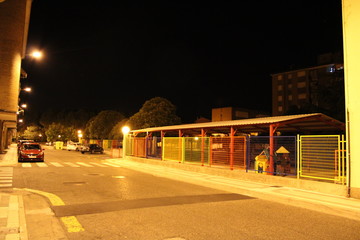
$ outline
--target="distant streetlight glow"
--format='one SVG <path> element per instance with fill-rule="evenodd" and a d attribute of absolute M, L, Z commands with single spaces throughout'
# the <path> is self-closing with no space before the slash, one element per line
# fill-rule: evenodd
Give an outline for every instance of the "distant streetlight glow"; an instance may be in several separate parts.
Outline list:
<path fill-rule="evenodd" d="M 23 108 L 27 108 L 27 104 L 22 104 L 21 107 Z"/>
<path fill-rule="evenodd" d="M 81 143 L 82 141 L 82 139 L 83 135 L 81 130 L 79 130 L 77 131 L 78 135 L 78 142 Z"/>
<path fill-rule="evenodd" d="M 21 89 L 27 92 L 31 92 L 33 90 L 29 87 L 25 87 L 27 88 Z"/>
<path fill-rule="evenodd" d="M 42 52 L 38 51 L 34 51 L 28 55 L 30 55 L 30 56 L 36 59 L 41 59 L 42 57 Z"/>

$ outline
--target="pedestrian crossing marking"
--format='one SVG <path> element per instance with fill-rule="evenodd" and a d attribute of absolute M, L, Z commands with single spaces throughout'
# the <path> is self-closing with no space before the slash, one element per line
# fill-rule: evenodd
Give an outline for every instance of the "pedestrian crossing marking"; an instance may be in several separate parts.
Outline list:
<path fill-rule="evenodd" d="M 13 168 L 11 167 L 0 167 L 0 188 L 7 188 L 12 187 L 13 179 Z"/>
<path fill-rule="evenodd" d="M 79 162 L 75 162 L 78 164 L 82 166 L 89 167 L 95 167 L 93 166 L 85 163 Z"/>
<path fill-rule="evenodd" d="M 42 167 L 47 167 L 49 166 L 45 163 L 36 163 L 37 166 Z"/>
<path fill-rule="evenodd" d="M 80 166 L 70 162 L 64 162 L 64 164 L 65 164 L 72 167 L 80 167 Z"/>
<path fill-rule="evenodd" d="M 98 163 L 90 162 L 90 164 L 101 167 L 108 167 L 104 165 Z"/>
<path fill-rule="evenodd" d="M 5 180 L 1 180 L 0 183 L 12 183 L 12 179 L 7 179 Z"/>
<path fill-rule="evenodd" d="M 13 178 L 11 174 L 11 177 L 10 175 L 8 176 L 0 176 L 0 180 L 4 180 L 11 179 Z"/>
<path fill-rule="evenodd" d="M 63 165 L 57 162 L 49 162 L 50 164 L 56 167 L 65 167 Z"/>
<path fill-rule="evenodd" d="M 56 162 L 49 162 L 35 163 L 31 163 L 27 162 L 29 163 L 21 163 L 21 167 L 25 168 L 38 167 L 44 168 L 53 166 L 56 167 L 77 167 L 75 168 L 84 167 L 93 167 L 97 166 L 98 167 L 110 167 L 108 166 L 116 167 L 120 167 L 120 166 L 115 164 L 109 163 L 104 163 L 86 162 L 88 163 L 80 162 L 74 162 L 76 163 L 70 162 L 60 162 L 62 163 Z M 1 173 L 0 171 L 0 180 L 3 179 L 7 179 L 11 178 L 12 180 L 12 172 L 6 173 Z"/>
<path fill-rule="evenodd" d="M 108 165 L 114 167 L 121 167 L 121 166 L 109 163 L 104 163 L 102 164 Z"/>

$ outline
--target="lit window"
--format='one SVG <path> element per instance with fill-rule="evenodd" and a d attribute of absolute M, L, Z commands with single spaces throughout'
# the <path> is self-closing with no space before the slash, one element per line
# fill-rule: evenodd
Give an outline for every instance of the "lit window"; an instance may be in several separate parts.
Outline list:
<path fill-rule="evenodd" d="M 302 77 L 306 75 L 305 72 L 306 71 L 300 71 L 298 72 L 297 73 L 297 77 Z"/>
<path fill-rule="evenodd" d="M 283 90 L 283 86 L 282 85 L 278 85 L 278 91 L 279 91 Z"/>
<path fill-rule="evenodd" d="M 278 75 L 277 78 L 277 80 L 282 80 L 283 78 L 283 76 L 282 75 Z"/>
<path fill-rule="evenodd" d="M 288 84 L 288 88 L 291 89 L 292 88 L 292 84 L 290 84 L 292 83 Z"/>
<path fill-rule="evenodd" d="M 283 107 L 282 106 L 278 106 L 278 112 L 282 112 L 283 111 Z"/>
<path fill-rule="evenodd" d="M 282 101 L 283 100 L 283 96 L 279 95 L 281 96 L 278 96 L 278 101 Z"/>
<path fill-rule="evenodd" d="M 306 99 L 306 93 L 303 93 L 298 95 L 298 99 Z"/>
<path fill-rule="evenodd" d="M 292 74 L 288 74 L 288 79 L 292 79 Z"/>
<path fill-rule="evenodd" d="M 298 88 L 304 88 L 306 86 L 306 82 L 298 82 L 297 85 Z"/>
<path fill-rule="evenodd" d="M 288 95 L 288 100 L 291 101 L 292 101 L 293 97 L 293 95 Z"/>

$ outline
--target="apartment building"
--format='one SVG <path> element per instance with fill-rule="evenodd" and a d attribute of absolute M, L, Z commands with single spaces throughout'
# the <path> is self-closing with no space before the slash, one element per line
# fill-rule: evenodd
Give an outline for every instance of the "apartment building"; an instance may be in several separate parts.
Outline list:
<path fill-rule="evenodd" d="M 21 62 L 26 54 L 26 47 L 32 0 L 13 0 L 9 1 L 0 1 L 0 153 L 4 151 L 9 145 L 17 127 L 17 119 L 19 92 L 20 88 L 21 66 Z"/>
<path fill-rule="evenodd" d="M 344 96 L 342 91 L 344 79 L 343 67 L 343 63 L 332 63 L 317 66 L 272 74 L 272 115 L 274 116 L 298 113 L 315 112 L 320 112 L 331 115 L 335 113 L 337 108 L 341 108 Z"/>

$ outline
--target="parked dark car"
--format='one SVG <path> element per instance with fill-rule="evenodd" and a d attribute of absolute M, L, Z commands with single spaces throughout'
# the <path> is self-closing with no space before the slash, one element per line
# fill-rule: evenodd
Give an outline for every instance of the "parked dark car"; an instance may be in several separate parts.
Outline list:
<path fill-rule="evenodd" d="M 44 150 L 39 143 L 34 143 L 29 142 L 25 143 L 22 143 L 18 153 L 18 162 L 27 161 L 39 161 L 44 162 Z"/>
<path fill-rule="evenodd" d="M 82 146 L 80 150 L 83 155 L 86 152 L 90 152 L 92 154 L 97 152 L 103 154 L 104 150 L 102 147 L 97 144 L 88 144 L 90 145 L 86 145 Z"/>

